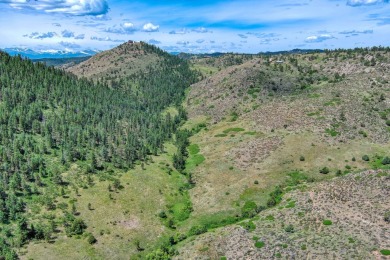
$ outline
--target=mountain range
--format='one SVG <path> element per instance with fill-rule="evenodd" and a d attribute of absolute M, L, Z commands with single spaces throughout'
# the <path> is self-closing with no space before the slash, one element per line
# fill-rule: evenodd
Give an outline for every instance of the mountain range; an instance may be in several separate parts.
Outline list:
<path fill-rule="evenodd" d="M 11 55 L 11 56 L 15 56 L 20 54 L 23 58 L 24 57 L 34 60 L 34 59 L 57 58 L 66 58 L 85 57 L 92 56 L 100 52 L 101 51 L 95 50 L 86 50 L 80 51 L 66 50 L 34 50 L 27 48 L 3 48 L 5 49 L 0 49 L 1 50 Z"/>

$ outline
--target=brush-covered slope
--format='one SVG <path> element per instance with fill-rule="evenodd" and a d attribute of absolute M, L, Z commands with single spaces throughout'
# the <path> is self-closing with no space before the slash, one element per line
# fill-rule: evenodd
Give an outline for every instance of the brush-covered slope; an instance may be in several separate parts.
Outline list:
<path fill-rule="evenodd" d="M 254 218 L 228 227 L 217 229 L 212 232 L 200 236 L 182 245 L 180 253 L 175 259 L 386 259 L 385 250 L 390 250 L 390 199 L 390 175 L 389 171 L 371 171 L 345 176 L 317 184 L 308 184 L 303 181 L 297 186 L 292 187 L 277 207 L 263 211 Z"/>
<path fill-rule="evenodd" d="M 206 226 L 209 224 L 206 219 L 218 218 L 225 219 L 229 216 L 241 216 L 246 203 L 254 203 L 258 206 L 267 206 L 275 187 L 291 179 L 291 173 L 298 171 L 304 174 L 312 181 L 318 181 L 353 172 L 358 172 L 368 168 L 390 168 L 385 159 L 390 150 L 390 95 L 389 91 L 390 53 L 388 49 L 337 51 L 321 53 L 260 56 L 243 63 L 226 68 L 191 86 L 185 104 L 190 117 L 185 127 L 200 131 L 189 139 L 197 145 L 203 158 L 191 171 L 195 187 L 190 191 L 193 207 L 192 218 L 203 219 Z M 372 161 L 367 161 L 363 159 L 366 154 Z"/>

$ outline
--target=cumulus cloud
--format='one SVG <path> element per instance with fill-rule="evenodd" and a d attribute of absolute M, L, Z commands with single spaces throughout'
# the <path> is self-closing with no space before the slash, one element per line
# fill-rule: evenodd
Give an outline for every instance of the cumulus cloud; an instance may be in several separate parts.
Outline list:
<path fill-rule="evenodd" d="M 243 34 L 238 34 L 239 37 L 245 39 L 249 37 Z"/>
<path fill-rule="evenodd" d="M 307 37 L 305 40 L 305 42 L 312 43 L 322 42 L 330 39 L 332 39 L 336 38 L 329 34 L 320 34 L 322 35 L 319 35 L 315 36 L 317 35 Z"/>
<path fill-rule="evenodd" d="M 355 7 L 355 6 L 372 5 L 383 3 L 387 3 L 390 1 L 388 0 L 348 0 L 347 3 L 347 5 Z"/>
<path fill-rule="evenodd" d="M 125 22 L 117 26 L 115 25 L 112 27 L 105 29 L 105 32 L 121 34 L 130 34 L 134 33 L 137 29 L 135 27 L 133 23 L 129 22 Z"/>
<path fill-rule="evenodd" d="M 76 48 L 80 48 L 81 46 L 75 43 L 61 41 L 60 43 L 59 41 L 59 44 L 67 48 L 75 49 Z"/>
<path fill-rule="evenodd" d="M 35 32 L 34 32 L 29 35 L 23 35 L 23 37 L 27 37 L 31 39 L 41 39 L 52 38 L 58 35 L 54 32 L 41 33 Z"/>
<path fill-rule="evenodd" d="M 147 42 L 150 44 L 152 44 L 156 45 L 157 44 L 161 44 L 161 42 L 157 40 L 153 39 L 151 39 Z"/>
<path fill-rule="evenodd" d="M 145 25 L 144 23 L 143 30 L 143 31 L 148 32 L 157 32 L 159 29 L 159 25 L 155 25 L 151 23 L 146 23 Z"/>
<path fill-rule="evenodd" d="M 200 44 L 204 42 L 206 40 L 202 39 L 199 39 L 195 41 L 199 44 Z"/>
<path fill-rule="evenodd" d="M 65 30 L 61 32 L 62 37 L 66 38 L 70 38 L 74 37 L 74 32 L 67 30 Z"/>
<path fill-rule="evenodd" d="M 57 27 L 61 27 L 61 24 L 59 23 L 52 23 L 52 25 Z"/>
<path fill-rule="evenodd" d="M 27 9 L 46 12 L 47 13 L 58 13 L 74 15 L 90 15 L 94 16 L 106 14 L 109 10 L 108 2 L 105 0 L 49 0 L 29 1 L 31 0 L 0 0 L 0 3 L 4 3 L 8 4 L 12 7 L 18 9 Z"/>

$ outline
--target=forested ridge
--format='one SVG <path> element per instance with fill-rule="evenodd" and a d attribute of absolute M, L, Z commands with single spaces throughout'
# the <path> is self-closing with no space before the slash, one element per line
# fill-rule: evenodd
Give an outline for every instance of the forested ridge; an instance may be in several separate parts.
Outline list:
<path fill-rule="evenodd" d="M 49 209 L 53 199 L 45 198 L 45 187 L 52 185 L 67 185 L 62 181 L 61 172 L 52 163 L 57 162 L 66 168 L 73 162 L 84 162 L 85 174 L 90 174 L 109 167 L 124 169 L 133 167 L 136 161 L 144 161 L 152 154 L 156 155 L 163 150 L 163 143 L 171 137 L 179 123 L 185 116 L 185 112 L 180 107 L 186 88 L 198 78 L 190 69 L 187 62 L 144 44 L 147 51 L 155 52 L 163 57 L 164 62 L 154 68 L 149 67 L 147 72 L 130 77 L 110 87 L 100 82 L 96 83 L 86 79 L 80 79 L 63 71 L 18 57 L 12 57 L 0 51 L 0 223 L 1 232 L 0 239 L 0 255 L 8 259 L 17 259 L 17 254 L 10 248 L 17 248 L 31 239 L 50 239 L 51 234 L 56 228 L 53 222 L 45 226 L 38 224 L 34 226 L 25 217 L 26 201 L 42 197 L 42 204 Z M 69 213 L 62 221 L 68 233 L 83 231 L 84 223 Z M 169 105 L 176 105 L 179 112 L 175 117 L 163 112 Z"/>

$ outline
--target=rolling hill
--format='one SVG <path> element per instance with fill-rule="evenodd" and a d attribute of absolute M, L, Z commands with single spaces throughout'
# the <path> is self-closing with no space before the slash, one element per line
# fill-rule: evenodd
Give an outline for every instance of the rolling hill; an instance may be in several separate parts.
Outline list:
<path fill-rule="evenodd" d="M 99 53 L 85 61 L 62 70 L 1 53 L 0 66 L 0 130 L 2 213 L 0 249 L 7 259 L 45 259 L 45 255 L 57 259 L 207 259 L 339 258 L 374 259 L 383 258 L 390 246 L 388 217 L 390 206 L 388 201 L 390 160 L 390 98 L 389 87 L 390 51 L 385 48 L 264 54 L 172 55 L 146 43 L 129 41 L 111 50 Z"/>

